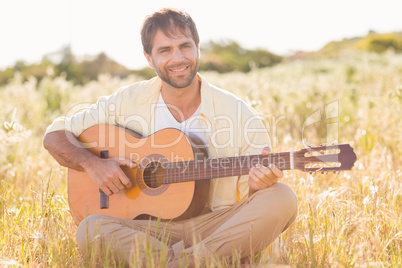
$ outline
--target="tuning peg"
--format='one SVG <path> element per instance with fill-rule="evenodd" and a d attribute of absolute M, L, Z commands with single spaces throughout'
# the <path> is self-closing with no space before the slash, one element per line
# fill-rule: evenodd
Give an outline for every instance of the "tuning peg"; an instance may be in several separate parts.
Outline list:
<path fill-rule="evenodd" d="M 327 144 L 326 143 L 322 143 L 322 144 L 319 145 L 321 146 L 326 146 Z"/>
<path fill-rule="evenodd" d="M 313 176 L 316 174 L 316 173 L 317 172 L 313 171 L 308 172 Z"/>
<path fill-rule="evenodd" d="M 336 140 L 331 144 L 333 145 L 337 145 L 338 143 L 338 141 Z"/>
<path fill-rule="evenodd" d="M 334 171 L 334 174 L 339 174 L 341 172 L 337 171 Z"/>
<path fill-rule="evenodd" d="M 321 173 L 325 175 L 329 172 L 326 171 L 322 171 Z"/>

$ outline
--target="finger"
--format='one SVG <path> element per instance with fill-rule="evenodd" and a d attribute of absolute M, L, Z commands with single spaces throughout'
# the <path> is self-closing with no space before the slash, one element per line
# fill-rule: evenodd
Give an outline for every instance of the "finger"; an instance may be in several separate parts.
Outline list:
<path fill-rule="evenodd" d="M 111 182 L 115 185 L 113 186 L 117 187 L 119 190 L 123 190 L 125 187 L 122 183 L 120 177 L 121 176 L 119 171 L 118 173 L 117 171 L 115 178 L 114 176 Z"/>
<path fill-rule="evenodd" d="M 137 164 L 129 159 L 127 158 L 117 157 L 113 158 L 117 161 L 120 166 L 125 166 L 129 168 L 133 168 L 137 167 Z"/>
<path fill-rule="evenodd" d="M 270 163 L 269 168 L 274 175 L 278 178 L 282 178 L 284 174 L 282 170 L 279 169 L 276 165 L 272 164 L 271 165 Z"/>
<path fill-rule="evenodd" d="M 119 165 L 128 167 L 129 168 L 136 168 L 137 166 L 137 164 L 128 159 L 123 159 L 125 160 L 119 160 Z"/>
<path fill-rule="evenodd" d="M 105 186 L 101 186 L 100 188 L 103 192 L 104 193 L 108 196 L 112 195 L 112 193 L 109 189 L 109 188 Z"/>
<path fill-rule="evenodd" d="M 120 190 L 123 190 L 129 186 L 131 186 L 131 182 L 130 180 L 122 170 L 121 170 L 119 166 L 118 169 L 115 170 L 115 175 L 111 178 L 111 182 Z"/>
<path fill-rule="evenodd" d="M 264 176 L 264 172 L 263 174 L 257 167 L 252 167 L 250 170 L 249 174 L 251 177 L 251 175 L 258 179 Z"/>
<path fill-rule="evenodd" d="M 121 166 L 127 166 L 131 168 L 136 163 L 131 162 L 130 160 L 126 158 L 114 157 L 113 160 L 115 160 L 118 165 L 115 170 L 115 174 L 112 179 L 113 182 L 116 187 L 120 190 L 125 190 L 123 189 L 128 188 L 132 187 L 132 185 L 131 181 L 126 175 L 120 167 Z"/>
<path fill-rule="evenodd" d="M 267 167 L 260 164 L 257 164 L 256 167 L 256 169 L 264 175 L 267 176 L 269 176 L 271 172 L 271 169 Z"/>
<path fill-rule="evenodd" d="M 121 169 L 120 168 L 118 175 L 119 183 L 123 188 L 120 189 L 123 190 L 124 188 L 128 188 L 132 187 L 132 185 L 131 181 Z"/>
<path fill-rule="evenodd" d="M 278 181 L 278 177 L 273 173 L 271 169 L 260 164 L 257 164 L 255 168 L 256 170 L 252 173 L 259 179 L 258 184 L 262 186 L 270 186 Z"/>
<path fill-rule="evenodd" d="M 251 176 L 249 176 L 249 178 L 248 183 L 250 188 L 254 189 L 258 189 L 258 188 L 257 184 Z"/>
<path fill-rule="evenodd" d="M 249 183 L 251 182 L 253 188 L 256 189 L 260 189 L 262 185 L 262 183 L 258 177 L 253 173 L 252 173 L 250 174 L 249 175 Z"/>
<path fill-rule="evenodd" d="M 273 151 L 271 149 L 270 147 L 264 147 L 262 153 L 262 155 L 266 156 Z"/>
<path fill-rule="evenodd" d="M 113 194 L 117 194 L 120 190 L 112 181 L 110 181 L 107 186 Z"/>

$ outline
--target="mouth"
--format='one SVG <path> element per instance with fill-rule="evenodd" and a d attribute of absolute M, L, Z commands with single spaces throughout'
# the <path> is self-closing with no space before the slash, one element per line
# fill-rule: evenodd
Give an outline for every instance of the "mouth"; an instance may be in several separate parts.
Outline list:
<path fill-rule="evenodd" d="M 178 73 L 178 72 L 182 72 L 189 68 L 189 66 L 183 66 L 185 67 L 177 68 L 171 68 L 169 69 L 170 71 Z"/>

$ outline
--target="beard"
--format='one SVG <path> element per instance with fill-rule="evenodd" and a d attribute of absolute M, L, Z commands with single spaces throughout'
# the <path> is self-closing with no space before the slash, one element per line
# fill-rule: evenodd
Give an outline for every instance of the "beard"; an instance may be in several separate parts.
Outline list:
<path fill-rule="evenodd" d="M 178 88 L 183 88 L 188 87 L 192 83 L 194 78 L 197 74 L 199 67 L 199 61 L 198 56 L 194 64 L 189 60 L 184 61 L 179 65 L 171 66 L 167 66 L 164 68 L 155 68 L 155 71 L 162 81 L 166 82 L 168 84 L 173 87 Z M 169 73 L 169 69 L 181 68 L 180 67 L 183 66 L 187 66 L 191 70 L 188 74 L 181 76 L 176 77 L 172 77 Z"/>

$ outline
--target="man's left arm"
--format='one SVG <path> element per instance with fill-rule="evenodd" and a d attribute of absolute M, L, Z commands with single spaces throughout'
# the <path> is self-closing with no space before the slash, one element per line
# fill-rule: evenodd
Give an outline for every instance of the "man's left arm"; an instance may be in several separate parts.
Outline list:
<path fill-rule="evenodd" d="M 240 155 L 245 155 L 262 154 L 266 156 L 271 153 L 271 141 L 267 130 L 263 122 L 264 117 L 257 114 L 255 110 L 245 104 L 242 108 L 242 141 Z M 249 196 L 262 189 L 267 188 L 278 182 L 279 178 L 283 177 L 283 172 L 274 165 L 270 165 L 266 167 L 258 163 L 250 169 L 248 176 L 245 176 L 239 180 L 238 190 L 243 193 L 243 197 L 239 196 L 242 200 L 247 194 L 244 190 L 245 186 L 244 184 L 248 184 L 248 197 Z"/>
<path fill-rule="evenodd" d="M 249 196 L 250 196 L 259 190 L 270 187 L 271 186 L 278 182 L 278 179 L 283 177 L 283 172 L 277 167 L 273 163 L 266 167 L 260 164 L 258 164 L 251 168 L 249 172 L 249 177 L 248 181 L 249 189 Z M 270 147 L 265 147 L 262 152 L 262 155 L 268 156 L 271 151 Z"/>

